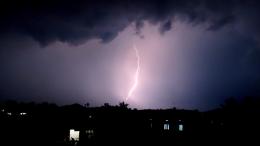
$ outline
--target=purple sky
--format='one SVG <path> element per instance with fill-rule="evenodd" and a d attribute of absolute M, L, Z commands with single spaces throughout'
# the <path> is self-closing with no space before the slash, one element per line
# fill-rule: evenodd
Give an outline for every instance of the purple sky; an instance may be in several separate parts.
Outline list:
<path fill-rule="evenodd" d="M 130 107 L 145 108 L 169 108 L 173 107 L 204 110 L 216 108 L 227 98 L 233 96 L 239 98 L 246 96 L 260 96 L 260 91 L 260 67 L 259 32 L 257 16 L 258 12 L 258 6 L 250 3 L 245 6 L 239 3 L 230 4 L 231 10 L 226 12 L 226 3 L 221 0 L 220 7 L 215 9 L 210 7 L 196 4 L 194 10 L 197 17 L 193 18 L 184 8 L 190 9 L 190 3 L 177 6 L 173 5 L 177 12 L 168 11 L 166 5 L 162 4 L 165 8 L 165 12 L 160 8 L 154 8 L 151 1 L 151 7 L 137 7 L 135 11 L 123 10 L 124 6 L 115 4 L 111 5 L 101 1 L 101 8 L 98 4 L 93 5 L 100 9 L 105 6 L 112 7 L 99 12 L 111 12 L 104 16 L 91 9 L 87 11 L 79 10 L 81 15 L 70 15 L 65 13 L 57 7 L 57 15 L 52 16 L 50 8 L 46 13 L 39 8 L 40 13 L 36 13 L 36 17 L 24 12 L 25 20 L 17 23 L 9 18 L 16 18 L 18 14 L 11 14 L 1 18 L 8 21 L 2 25 L 0 43 L 0 94 L 2 100 L 11 99 L 20 101 L 53 102 L 60 104 L 69 104 L 77 102 L 83 104 L 88 102 L 93 106 L 102 105 L 106 102 L 114 105 L 124 100 L 133 84 L 136 67 L 136 59 L 133 44 L 139 49 L 141 67 L 138 86 L 129 100 Z M 36 22 L 38 15 L 47 20 L 40 23 Z M 89 20 L 86 27 L 82 27 L 82 18 Z M 139 3 L 129 4 L 129 9 L 138 4 L 143 5 Z M 58 25 L 52 24 L 53 16 Z M 96 20 L 91 21 L 93 11 Z M 160 11 L 150 15 L 155 9 Z M 69 15 L 67 19 L 62 17 Z M 50 4 L 46 4 L 48 9 Z"/>

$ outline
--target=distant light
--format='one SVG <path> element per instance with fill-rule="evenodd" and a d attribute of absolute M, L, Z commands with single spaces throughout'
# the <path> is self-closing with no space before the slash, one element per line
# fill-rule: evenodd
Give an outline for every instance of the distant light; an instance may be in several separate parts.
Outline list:
<path fill-rule="evenodd" d="M 86 134 L 93 134 L 94 132 L 94 130 L 90 129 L 92 130 L 86 130 Z"/>
<path fill-rule="evenodd" d="M 70 129 L 70 133 L 69 137 L 70 141 L 75 140 L 75 141 L 79 141 L 79 131 L 75 131 L 74 129 Z"/>
<path fill-rule="evenodd" d="M 150 123 L 150 128 L 152 128 L 153 127 L 152 118 L 149 119 Z"/>
<path fill-rule="evenodd" d="M 168 122 L 168 120 L 164 120 L 167 122 Z"/>
<path fill-rule="evenodd" d="M 21 111 L 20 115 L 26 115 L 28 113 L 22 112 Z"/>
<path fill-rule="evenodd" d="M 181 123 L 179 126 L 179 131 L 183 131 L 183 125 Z"/>
<path fill-rule="evenodd" d="M 86 130 L 86 132 L 88 139 L 92 138 L 94 135 L 94 130 L 92 129 L 88 130 Z"/>
<path fill-rule="evenodd" d="M 0 111 L 5 112 L 5 110 L 3 109 Z"/>
<path fill-rule="evenodd" d="M 10 112 L 8 112 L 7 115 L 11 116 L 13 114 Z"/>
<path fill-rule="evenodd" d="M 89 114 L 89 118 L 92 118 L 91 114 L 90 116 Z"/>
<path fill-rule="evenodd" d="M 169 130 L 170 128 L 168 123 L 164 124 L 164 130 Z"/>

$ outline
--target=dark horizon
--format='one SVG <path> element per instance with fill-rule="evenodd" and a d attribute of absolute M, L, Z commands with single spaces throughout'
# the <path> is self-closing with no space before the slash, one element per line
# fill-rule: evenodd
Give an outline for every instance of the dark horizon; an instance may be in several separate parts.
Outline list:
<path fill-rule="evenodd" d="M 235 97 L 229 97 L 225 99 L 223 103 L 220 103 L 217 107 L 206 110 L 202 110 L 194 108 L 184 108 L 173 106 L 166 108 L 140 108 L 132 107 L 129 103 L 125 101 L 121 101 L 115 104 L 112 104 L 108 102 L 98 105 L 94 105 L 88 102 L 84 103 L 78 103 L 76 102 L 68 104 L 60 104 L 53 102 L 44 101 L 40 102 L 31 101 L 27 101 L 9 100 L 11 99 L 4 100 L 0 100 L 0 108 L 4 109 L 4 110 L 8 109 L 9 106 L 14 107 L 20 107 L 16 105 L 22 105 L 26 106 L 31 105 L 35 106 L 42 105 L 48 105 L 57 107 L 62 108 L 60 107 L 74 106 L 78 106 L 90 109 L 92 108 L 94 109 L 111 107 L 112 108 L 126 108 L 129 110 L 141 110 L 139 111 L 145 110 L 143 111 L 150 110 L 167 110 L 185 110 L 189 111 L 206 112 L 210 112 L 222 109 L 228 107 L 235 108 L 233 107 L 240 106 L 244 106 L 244 103 L 247 107 L 250 106 L 245 104 L 249 104 L 253 106 L 250 108 L 256 108 L 255 106 L 260 104 L 260 98 L 258 97 L 251 97 L 247 96 L 249 97 L 244 97 L 239 99 Z M 13 108 L 16 110 L 18 109 Z M 254 112 L 257 112 L 257 108 L 256 111 Z"/>
<path fill-rule="evenodd" d="M 108 104 L 104 104 L 104 106 L 94 108 L 77 104 L 58 107 L 52 104 L 45 103 L 41 104 L 8 102 L 10 103 L 0 104 L 0 118 L 1 122 L 0 127 L 1 131 L 0 138 L 0 143 L 5 146 L 14 145 L 44 145 L 67 146 L 122 145 L 126 144 L 137 145 L 150 145 L 154 144 L 163 145 L 174 145 L 178 146 L 189 145 L 206 145 L 211 144 L 224 145 L 235 145 L 243 143 L 251 145 L 259 143 L 259 139 L 257 133 L 260 129 L 260 120 L 258 116 L 260 112 L 260 99 L 246 98 L 241 102 L 237 102 L 234 98 L 230 98 L 220 108 L 211 111 L 203 112 L 195 110 L 187 110 L 174 108 L 166 110 L 156 109 L 158 110 L 142 110 L 130 109 L 126 103 L 120 103 L 116 106 L 112 106 Z"/>

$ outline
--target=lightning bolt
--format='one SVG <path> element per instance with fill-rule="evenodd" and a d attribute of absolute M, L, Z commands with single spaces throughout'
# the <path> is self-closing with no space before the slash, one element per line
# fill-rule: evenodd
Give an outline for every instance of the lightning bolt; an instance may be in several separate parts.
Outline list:
<path fill-rule="evenodd" d="M 138 50 L 136 46 L 134 44 L 133 48 L 134 48 L 137 61 L 137 67 L 134 78 L 134 83 L 130 89 L 128 93 L 128 96 L 126 97 L 126 101 L 131 97 L 138 84 L 139 75 L 140 71 L 140 58 Z"/>

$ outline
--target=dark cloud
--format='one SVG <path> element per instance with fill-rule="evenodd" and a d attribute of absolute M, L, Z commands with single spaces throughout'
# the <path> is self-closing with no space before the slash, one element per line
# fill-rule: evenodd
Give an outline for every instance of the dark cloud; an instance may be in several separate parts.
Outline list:
<path fill-rule="evenodd" d="M 229 24 L 233 23 L 235 19 L 234 16 L 226 16 L 224 17 L 223 17 L 217 20 L 214 20 L 210 26 L 209 25 L 208 30 L 216 30 L 228 24 Z"/>
<path fill-rule="evenodd" d="M 136 34 L 139 35 L 141 34 L 141 30 L 144 26 L 144 22 L 142 21 L 136 21 L 135 26 L 136 30 Z"/>
<path fill-rule="evenodd" d="M 161 34 L 164 34 L 165 32 L 170 30 L 172 26 L 172 25 L 171 21 L 167 21 L 167 22 L 162 25 L 161 25 L 159 29 Z"/>
<path fill-rule="evenodd" d="M 126 0 L 122 1 L 118 0 L 113 0 L 109 1 L 105 0 L 79 0 L 75 1 L 67 0 L 41 0 L 37 1 L 23 0 L 10 0 L 6 1 L 2 1 L 0 6 L 1 12 L 1 20 L 0 31 L 2 35 L 12 33 L 20 33 L 31 37 L 44 45 L 54 41 L 68 42 L 74 44 L 78 44 L 87 40 L 95 38 L 100 39 L 104 42 L 108 42 L 114 39 L 120 31 L 127 27 L 127 26 L 135 21 L 137 33 L 139 35 L 143 26 L 143 21 L 148 21 L 155 24 L 162 23 L 160 32 L 164 32 L 171 29 L 171 21 L 175 16 L 180 15 L 186 18 L 191 23 L 197 24 L 204 23 L 209 24 L 208 29 L 211 30 L 216 30 L 233 21 L 236 17 L 235 11 L 237 7 L 249 9 L 252 7 L 258 7 L 258 2 L 254 1 L 232 0 L 228 1 L 224 0 L 143 0 Z M 254 23 L 249 21 L 248 23 Z"/>

